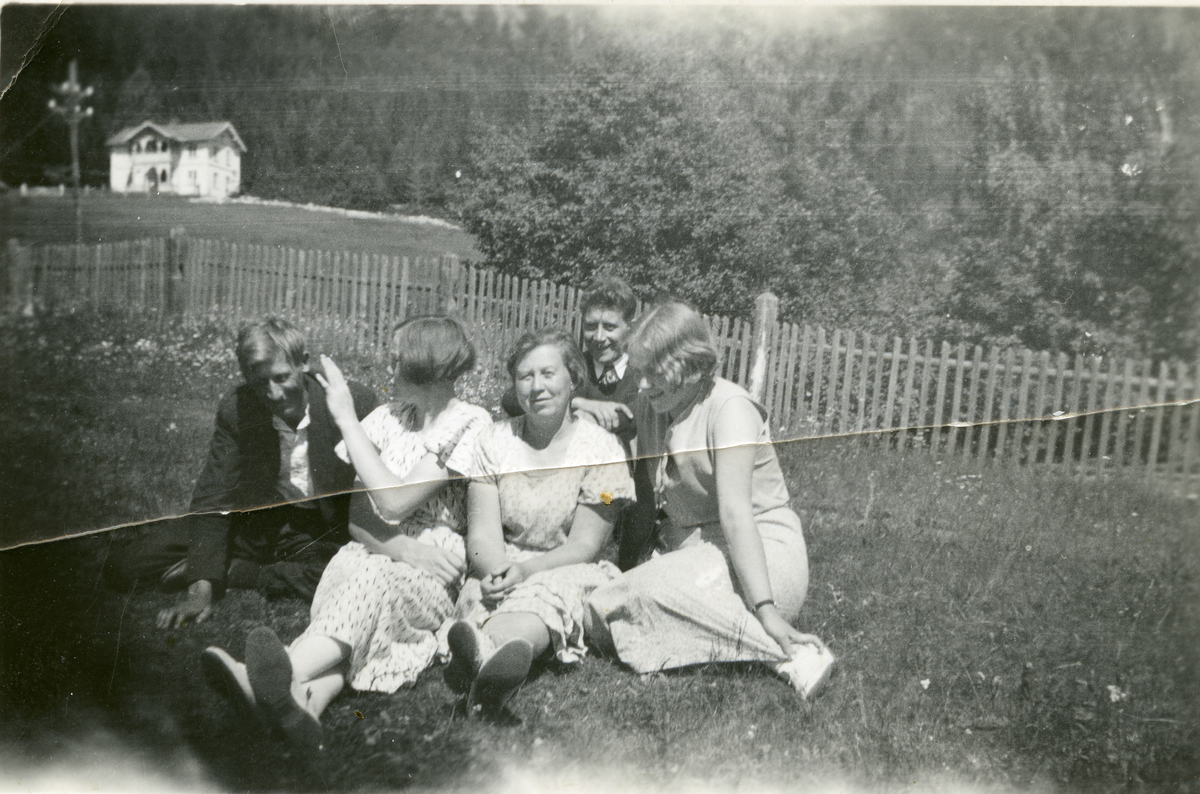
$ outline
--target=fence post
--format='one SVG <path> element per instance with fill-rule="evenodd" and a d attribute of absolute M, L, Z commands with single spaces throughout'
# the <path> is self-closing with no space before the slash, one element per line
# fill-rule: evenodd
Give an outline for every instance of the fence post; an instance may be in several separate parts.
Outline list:
<path fill-rule="evenodd" d="M 457 313 L 460 302 L 458 292 L 460 269 L 458 256 L 450 254 L 445 254 L 437 260 L 437 280 L 435 285 L 437 310 L 440 314 L 453 315 Z"/>
<path fill-rule="evenodd" d="M 767 366 L 768 348 L 772 330 L 777 323 L 778 297 L 770 292 L 765 292 L 757 296 L 755 303 L 754 340 L 748 384 L 748 390 L 753 398 L 760 403 L 764 401 L 767 389 Z"/>
<path fill-rule="evenodd" d="M 186 230 L 183 226 L 170 229 L 166 247 L 166 260 L 167 276 L 166 283 L 167 293 L 165 303 L 167 312 L 174 313 L 181 312 L 186 309 L 185 303 L 184 264 L 186 252 Z"/>
<path fill-rule="evenodd" d="M 8 272 L 8 289 L 7 310 L 13 313 L 19 312 L 24 316 L 29 317 L 34 315 L 34 273 L 32 265 L 31 247 L 23 244 L 17 239 L 11 237 L 6 243 L 7 252 L 6 261 Z"/>

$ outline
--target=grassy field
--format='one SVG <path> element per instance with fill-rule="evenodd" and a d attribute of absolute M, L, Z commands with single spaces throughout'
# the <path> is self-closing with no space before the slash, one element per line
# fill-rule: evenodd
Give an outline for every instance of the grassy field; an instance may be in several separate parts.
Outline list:
<path fill-rule="evenodd" d="M 237 717 L 199 678 L 198 651 L 215 643 L 240 656 L 248 629 L 267 623 L 287 641 L 301 632 L 308 615 L 302 604 L 234 591 L 208 623 L 167 633 L 153 629 L 153 615 L 174 597 L 150 591 L 118 596 L 99 585 L 98 567 L 111 545 L 137 537 L 134 529 L 9 550 L 0 559 L 0 788 L 292 790 L 602 791 L 875 790 L 1200 791 L 1200 542 L 1194 502 L 1166 500 L 1133 479 L 1070 480 L 1055 472 L 954 463 L 829 440 L 779 445 L 809 545 L 813 581 L 800 626 L 825 638 L 841 661 L 828 689 L 812 703 L 800 702 L 785 684 L 756 666 L 715 666 L 640 678 L 607 659 L 589 658 L 575 670 L 545 665 L 515 699 L 510 720 L 476 723 L 453 717 L 454 700 L 435 669 L 396 695 L 346 694 L 327 711 L 328 763 L 314 771 Z M 215 398 L 236 380 L 225 328 L 201 321 L 160 336 L 135 321 L 78 316 L 14 321 L 4 327 L 0 477 L 4 539 L 107 525 L 182 509 L 203 457 Z M 378 386 L 382 378 L 354 361 L 350 371 Z M 471 392 L 488 402 L 497 384 L 476 383 Z"/>
<path fill-rule="evenodd" d="M 84 241 L 95 242 L 167 236 L 171 228 L 183 226 L 191 237 L 332 251 L 348 250 L 415 256 L 433 256 L 451 252 L 465 259 L 479 259 L 472 236 L 461 230 L 434 225 L 373 218 L 351 218 L 338 214 L 288 207 L 228 203 L 222 204 L 194 202 L 182 197 L 120 195 L 97 193 L 81 197 Z M 17 237 L 27 242 L 74 242 L 74 206 L 71 197 L 39 196 L 22 197 L 13 190 L 0 195 L 0 231 L 4 238 Z"/>

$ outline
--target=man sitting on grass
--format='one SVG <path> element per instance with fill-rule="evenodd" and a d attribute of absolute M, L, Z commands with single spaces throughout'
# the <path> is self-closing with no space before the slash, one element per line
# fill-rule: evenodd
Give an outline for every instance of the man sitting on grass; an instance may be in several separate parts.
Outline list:
<path fill-rule="evenodd" d="M 190 621 L 199 623 L 211 615 L 213 601 L 227 587 L 256 589 L 268 596 L 290 595 L 310 601 L 327 562 L 347 540 L 348 504 L 355 470 L 336 456 L 333 448 L 342 438 L 326 407 L 323 388 L 309 370 L 305 336 L 286 320 L 269 319 L 244 326 L 237 337 L 236 355 L 245 382 L 223 397 L 218 407 L 215 431 L 205 466 L 195 486 L 189 515 L 143 528 L 135 541 L 113 552 L 105 567 L 105 579 L 113 587 L 127 591 L 140 581 L 154 579 L 165 589 L 187 588 L 186 594 L 176 605 L 158 613 L 159 628 L 174 628 Z M 358 418 L 364 418 L 378 403 L 368 388 L 351 383 Z"/>

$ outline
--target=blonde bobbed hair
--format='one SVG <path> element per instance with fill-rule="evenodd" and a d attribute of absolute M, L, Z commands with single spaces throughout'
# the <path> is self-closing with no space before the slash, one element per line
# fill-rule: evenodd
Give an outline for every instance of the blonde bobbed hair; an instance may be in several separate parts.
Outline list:
<path fill-rule="evenodd" d="M 656 373 L 673 387 L 678 387 L 689 381 L 712 377 L 718 360 L 717 351 L 707 322 L 698 311 L 683 302 L 668 302 L 657 306 L 644 317 L 631 336 L 627 346 L 631 366 L 644 374 Z"/>

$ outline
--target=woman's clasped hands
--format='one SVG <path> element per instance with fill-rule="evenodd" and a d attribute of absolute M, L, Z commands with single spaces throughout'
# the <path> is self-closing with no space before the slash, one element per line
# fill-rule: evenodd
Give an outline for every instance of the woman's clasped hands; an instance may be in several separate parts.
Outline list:
<path fill-rule="evenodd" d="M 481 580 L 480 585 L 484 604 L 491 607 L 503 601 L 516 586 L 527 579 L 529 574 L 524 565 L 519 562 L 506 561 Z"/>

